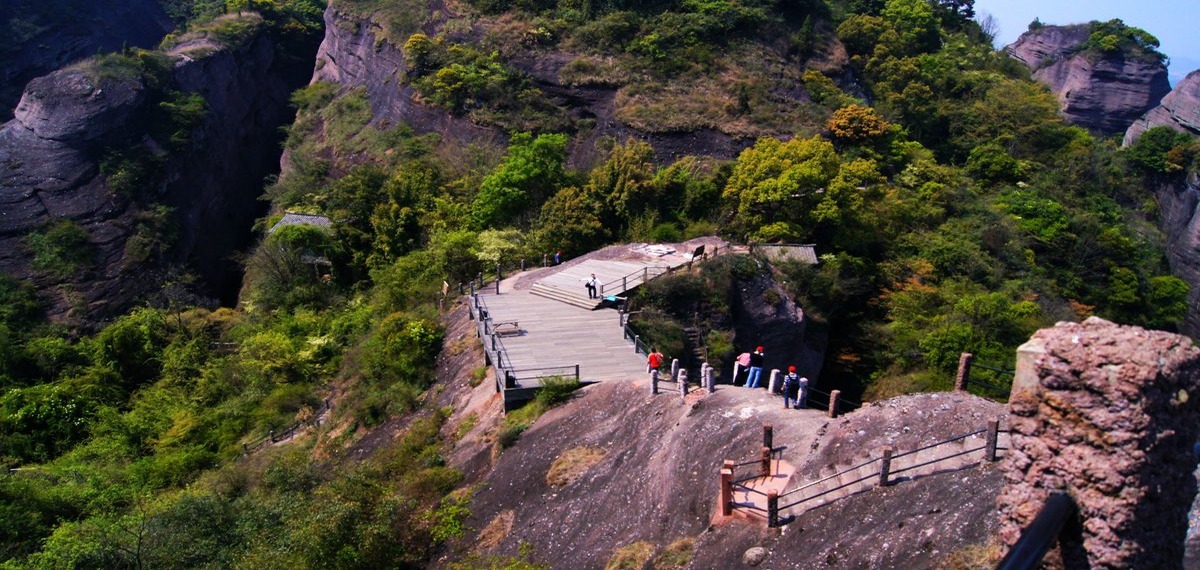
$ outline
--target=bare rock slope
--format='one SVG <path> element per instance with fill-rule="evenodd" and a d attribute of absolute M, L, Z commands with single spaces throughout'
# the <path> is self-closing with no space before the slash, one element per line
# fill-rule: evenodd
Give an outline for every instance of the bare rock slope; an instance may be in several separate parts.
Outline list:
<path fill-rule="evenodd" d="M 907 397 L 868 407 L 831 421 L 817 410 L 784 410 L 779 399 L 759 390 L 722 386 L 717 393 L 685 406 L 676 393 L 652 396 L 644 382 L 608 382 L 586 388 L 571 401 L 547 414 L 498 457 L 475 494 L 469 535 L 446 560 L 460 558 L 468 553 L 513 555 L 529 544 L 534 558 L 556 568 L 603 568 L 616 550 L 641 540 L 659 551 L 677 539 L 693 539 L 696 549 L 688 568 L 742 568 L 742 555 L 753 547 L 765 548 L 763 567 L 896 568 L 929 568 L 967 546 L 984 542 L 996 523 L 994 500 L 1001 480 L 993 467 L 965 468 L 855 495 L 828 506 L 803 513 L 780 533 L 757 523 L 716 520 L 719 469 L 724 459 L 743 461 L 754 456 L 762 442 L 762 424 L 774 425 L 774 445 L 783 448 L 783 459 L 800 467 L 798 479 L 813 480 L 828 465 L 848 466 L 877 452 L 876 445 L 887 441 L 903 449 L 950 435 L 1000 414 L 1003 406 L 963 394 L 939 394 Z M 546 477 L 557 459 L 577 449 L 600 450 L 601 458 L 574 480 L 555 487 Z"/>
<path fill-rule="evenodd" d="M 1134 143 L 1145 131 L 1158 126 L 1164 126 L 1195 136 L 1200 136 L 1200 69 L 1191 72 L 1164 97 L 1159 105 L 1148 112 L 1132 124 L 1126 131 L 1123 144 L 1127 146 Z"/>
<path fill-rule="evenodd" d="M 1160 61 L 1128 57 L 1119 52 L 1102 54 L 1079 50 L 1090 34 L 1089 24 L 1068 26 L 1046 26 L 1026 32 L 1004 49 L 1008 54 L 1029 67 L 1034 79 L 1048 86 L 1058 97 L 1061 113 L 1067 121 L 1105 135 L 1121 133 L 1146 112 L 1157 105 L 1170 90 L 1166 65 Z"/>

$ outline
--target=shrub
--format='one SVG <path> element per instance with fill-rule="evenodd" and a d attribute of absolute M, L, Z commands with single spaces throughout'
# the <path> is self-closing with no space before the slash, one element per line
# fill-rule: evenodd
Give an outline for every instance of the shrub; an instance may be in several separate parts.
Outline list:
<path fill-rule="evenodd" d="M 87 231 L 73 221 L 64 219 L 53 223 L 41 231 L 35 232 L 25 238 L 24 243 L 31 251 L 33 257 L 31 265 L 35 269 L 61 279 L 77 273 L 83 265 L 91 262 L 94 254 L 93 248 L 89 241 L 90 236 Z"/>

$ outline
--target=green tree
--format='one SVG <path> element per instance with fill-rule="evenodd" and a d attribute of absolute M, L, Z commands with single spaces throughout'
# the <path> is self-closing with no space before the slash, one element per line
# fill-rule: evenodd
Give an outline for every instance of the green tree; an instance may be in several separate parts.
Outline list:
<path fill-rule="evenodd" d="M 565 177 L 564 164 L 568 139 L 563 134 L 543 134 L 535 137 L 529 132 L 514 134 L 511 139 L 508 153 L 502 163 L 490 174 L 484 178 L 472 206 L 472 218 L 477 228 L 523 226 L 531 207 L 541 203 L 558 189 Z"/>

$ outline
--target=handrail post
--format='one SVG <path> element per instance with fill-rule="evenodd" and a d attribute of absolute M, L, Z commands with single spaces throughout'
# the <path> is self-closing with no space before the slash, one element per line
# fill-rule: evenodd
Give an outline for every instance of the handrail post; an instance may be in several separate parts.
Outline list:
<path fill-rule="evenodd" d="M 733 470 L 734 461 L 726 459 L 720 472 L 720 499 L 722 516 L 731 516 L 733 508 Z"/>
<path fill-rule="evenodd" d="M 773 425 L 769 424 L 763 424 L 763 446 L 767 448 L 773 449 Z"/>
<path fill-rule="evenodd" d="M 966 391 L 969 383 L 969 378 L 970 370 L 974 356 L 970 353 L 964 352 L 961 353 L 958 367 L 955 379 L 955 391 L 961 392 Z"/>
<path fill-rule="evenodd" d="M 640 341 L 640 335 L 635 335 L 633 336 L 634 340 L 634 343 L 633 343 L 635 355 L 638 351 L 638 345 Z"/>
<path fill-rule="evenodd" d="M 828 417 L 833 418 L 837 417 L 841 390 L 834 389 L 830 394 Z"/>
<path fill-rule="evenodd" d="M 778 501 L 778 492 L 773 490 L 767 493 L 768 528 L 776 528 L 779 526 Z"/>
<path fill-rule="evenodd" d="M 766 478 L 771 476 L 771 448 L 763 446 L 761 450 L 760 471 L 761 477 Z"/>
<path fill-rule="evenodd" d="M 999 424 L 999 420 L 992 420 L 988 422 L 986 439 L 985 458 L 986 462 L 995 462 L 997 459 L 997 451 Z"/>
<path fill-rule="evenodd" d="M 686 403 L 686 398 L 688 393 L 687 372 L 686 370 L 680 370 L 677 379 L 679 387 L 680 394 Z"/>
<path fill-rule="evenodd" d="M 892 457 L 894 453 L 894 447 L 890 446 L 883 447 L 883 455 L 881 461 L 880 477 L 878 484 L 881 487 L 889 485 L 888 480 L 890 474 Z"/>
<path fill-rule="evenodd" d="M 656 396 L 659 392 L 659 371 L 656 369 L 651 371 L 650 375 L 651 385 L 651 394 Z"/>
<path fill-rule="evenodd" d="M 580 375 L 580 364 L 576 363 L 574 367 L 575 369 L 575 378 L 576 382 L 579 382 L 581 378 Z"/>

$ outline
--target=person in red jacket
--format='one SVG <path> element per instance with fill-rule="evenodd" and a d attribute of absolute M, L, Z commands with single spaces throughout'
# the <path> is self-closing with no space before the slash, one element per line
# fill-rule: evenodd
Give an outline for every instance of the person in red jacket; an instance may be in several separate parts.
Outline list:
<path fill-rule="evenodd" d="M 652 349 L 652 352 L 648 355 L 647 362 L 648 367 L 647 370 L 648 373 L 661 367 L 664 361 L 664 356 L 655 349 Z"/>

